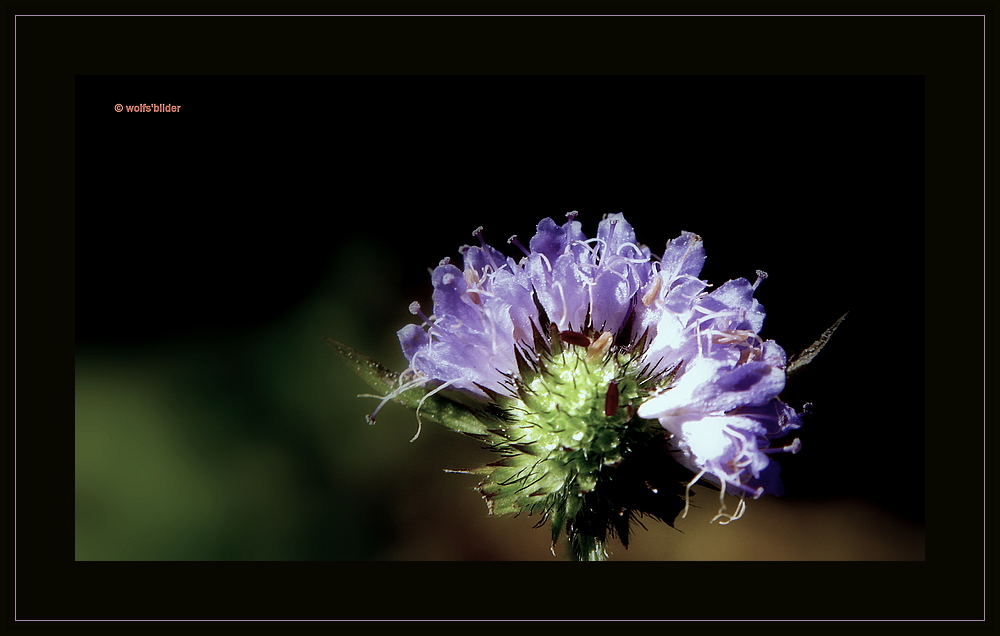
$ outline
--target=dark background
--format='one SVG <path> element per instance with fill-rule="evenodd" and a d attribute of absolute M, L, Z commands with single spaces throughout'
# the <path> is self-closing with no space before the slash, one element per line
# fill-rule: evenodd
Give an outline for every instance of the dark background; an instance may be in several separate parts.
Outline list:
<path fill-rule="evenodd" d="M 323 335 L 340 340 L 400 371 L 405 366 L 393 333 L 412 319 L 406 308 L 415 299 L 430 311 L 429 267 L 458 250 L 482 224 L 487 242 L 515 256 L 505 241 L 513 233 L 526 243 L 540 219 L 577 210 L 590 237 L 604 214 L 622 212 L 654 254 L 683 229 L 704 236 L 708 258 L 702 277 L 715 285 L 765 269 L 770 275 L 756 294 L 769 312 L 762 334 L 792 352 L 805 348 L 846 311 L 850 315 L 817 360 L 790 383 L 784 397 L 796 407 L 812 401 L 815 412 L 800 431 L 802 453 L 779 457 L 788 494 L 751 503 L 746 518 L 724 529 L 695 518 L 637 535 L 628 553 L 618 547 L 614 559 L 917 560 L 924 559 L 924 82 L 916 76 L 824 77 L 116 77 L 78 76 L 76 86 L 75 265 L 76 269 L 77 559 L 495 560 L 549 558 L 545 530 L 531 530 L 534 519 L 489 520 L 472 477 L 442 474 L 442 469 L 471 467 L 489 456 L 474 442 L 435 427 L 409 445 L 416 423 L 405 409 L 389 406 L 374 428 L 362 420 L 377 402 L 354 397 L 369 390 L 322 344 Z M 182 104 L 180 113 L 116 113 L 114 104 Z"/>
<path fill-rule="evenodd" d="M 7 432 L 16 478 L 9 521 L 16 534 L 13 616 L 22 619 L 223 618 L 557 620 L 672 621 L 698 620 L 979 619 L 986 614 L 983 558 L 994 508 L 985 498 L 980 467 L 993 461 L 980 391 L 987 334 L 978 335 L 985 235 L 992 235 L 993 175 L 993 70 L 988 64 L 995 22 L 990 7 L 920 6 L 905 10 L 934 16 L 890 17 L 904 8 L 865 6 L 871 17 L 399 18 L 218 18 L 24 17 L 46 11 L 38 4 L 9 10 L 8 120 L 16 136 L 4 192 L 17 211 L 6 219 L 13 245 L 16 384 L 7 390 L 16 420 Z M 781 285 L 822 272 L 823 283 L 870 291 L 880 317 L 863 330 L 851 314 L 827 351 L 792 388 L 821 406 L 803 435 L 803 454 L 782 458 L 790 496 L 757 500 L 739 523 L 719 528 L 702 507 L 675 530 L 653 525 L 612 559 L 650 561 L 605 565 L 599 574 L 572 563 L 403 563 L 402 559 L 547 559 L 545 532 L 531 529 L 532 518 L 489 519 L 468 478 L 441 473 L 441 467 L 478 464 L 483 452 L 467 439 L 430 425 L 412 445 L 413 416 L 390 405 L 373 428 L 362 423 L 374 402 L 353 397 L 367 389 L 316 343 L 315 334 L 330 334 L 391 364 L 402 362 L 391 333 L 410 318 L 404 303 L 430 294 L 423 270 L 467 240 L 439 230 L 425 215 L 471 229 L 483 222 L 495 243 L 543 216 L 580 208 L 590 232 L 603 212 L 596 203 L 513 196 L 528 218 L 505 230 L 485 215 L 504 187 L 492 187 L 451 215 L 425 208 L 405 226 L 367 217 L 350 240 L 330 243 L 331 264 L 313 292 L 270 323 L 239 329 L 231 315 L 211 329 L 147 342 L 73 336 L 74 317 L 95 324 L 74 285 L 76 230 L 84 231 L 76 148 L 85 109 L 114 123 L 115 88 L 85 104 L 76 86 L 108 75 L 148 76 L 147 85 L 182 81 L 170 76 L 311 73 L 330 77 L 462 74 L 516 82 L 540 75 L 542 87 L 574 74 L 603 100 L 621 97 L 593 84 L 627 73 L 687 82 L 684 74 L 747 76 L 741 82 L 799 75 L 843 83 L 798 102 L 785 91 L 769 101 L 706 96 L 689 114 L 725 113 L 684 133 L 719 140 L 731 113 L 790 111 L 803 126 L 802 148 L 852 111 L 856 121 L 895 121 L 899 107 L 838 88 L 845 82 L 922 81 L 926 108 L 926 209 L 922 220 L 892 205 L 910 190 L 894 191 L 854 228 L 811 214 L 831 196 L 846 204 L 833 212 L 860 215 L 849 178 L 857 161 L 880 173 L 911 157 L 886 144 L 885 163 L 869 152 L 881 129 L 827 136 L 842 152 L 825 165 L 834 174 L 816 191 L 769 179 L 808 197 L 785 208 L 844 242 L 832 261 L 800 244 L 793 267 L 765 266 L 772 276 L 759 291 L 770 313 L 763 333 L 794 351 L 842 311 L 831 306 L 818 327 L 798 295 L 789 311 L 777 306 Z M 746 237 L 688 224 L 696 199 L 726 192 L 709 167 L 688 162 L 734 150 L 695 143 L 674 151 L 685 180 L 658 172 L 653 220 L 640 220 L 618 187 L 607 211 L 625 211 L 653 247 L 682 227 L 706 234 L 711 282 L 753 271 Z M 146 204 L 179 188 L 160 183 L 137 198 L 105 244 L 117 250 L 157 235 L 129 233 Z M 849 559 L 921 558 L 924 532 L 895 501 L 915 498 L 922 485 L 927 489 L 926 561 L 858 563 Z M 177 296 L 132 319 L 120 319 L 121 301 L 99 321 L 139 331 Z M 891 424 L 928 439 L 923 485 L 907 437 L 884 434 Z M 188 160 L 209 161 L 204 149 L 225 125 L 192 136 Z M 112 156 L 115 162 L 92 169 L 126 169 L 132 163 L 96 138 L 91 160 Z M 781 230 L 766 210 L 738 207 L 730 217 Z M 296 239 L 324 241 L 345 228 L 324 218 Z M 673 103 L 698 96 L 675 92 L 660 96 L 659 118 L 682 120 Z M 927 293 L 924 306 L 896 290 L 922 277 Z M 844 260 L 875 264 L 856 281 L 841 277 Z M 246 114 L 247 135 L 277 126 L 269 117 Z M 239 182 L 217 192 L 207 209 L 258 183 Z M 829 149 L 782 166 L 801 176 Z M 890 261 L 905 243 L 926 259 Z M 412 96 L 395 91 L 396 111 L 409 112 Z M 774 177 L 763 164 L 750 162 L 739 169 Z M 817 495 L 824 484 L 857 496 Z M 407 251 L 387 255 L 394 232 Z M 791 562 L 733 564 L 753 559 L 795 559 Z M 910 421 L 917 401 L 927 405 L 919 421 Z M 259 562 L 321 558 L 328 563 Z M 803 467 L 813 472 L 811 481 L 792 474 Z M 925 243 L 909 236 L 923 224 Z M 366 198 L 392 194 L 380 186 Z M 925 319 L 922 340 L 912 325 Z"/>

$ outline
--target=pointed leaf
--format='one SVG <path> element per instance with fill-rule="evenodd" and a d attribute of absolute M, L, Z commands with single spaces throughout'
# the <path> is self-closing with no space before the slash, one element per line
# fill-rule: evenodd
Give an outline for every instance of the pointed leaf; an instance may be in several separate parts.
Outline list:
<path fill-rule="evenodd" d="M 802 352 L 792 356 L 788 363 L 786 370 L 786 377 L 790 378 L 796 375 L 808 364 L 815 358 L 827 343 L 834 332 L 840 325 L 846 317 L 847 313 L 845 313 L 828 329 L 822 334 L 820 338 Z"/>
<path fill-rule="evenodd" d="M 348 346 L 329 338 L 324 339 L 341 357 L 349 367 L 377 392 L 388 393 L 395 388 L 399 374 L 389 370 L 374 360 Z"/>
<path fill-rule="evenodd" d="M 486 422 L 493 420 L 482 411 L 474 411 L 465 405 L 438 394 L 430 395 L 428 390 L 421 387 L 414 387 L 392 396 L 393 400 L 413 410 L 419 409 L 419 418 L 439 423 L 453 430 L 472 435 L 488 435 Z M 350 347 L 329 338 L 325 338 L 326 342 L 338 353 L 348 366 L 368 384 L 380 394 L 389 395 L 398 390 L 399 374 L 389 370 L 376 361 Z"/>

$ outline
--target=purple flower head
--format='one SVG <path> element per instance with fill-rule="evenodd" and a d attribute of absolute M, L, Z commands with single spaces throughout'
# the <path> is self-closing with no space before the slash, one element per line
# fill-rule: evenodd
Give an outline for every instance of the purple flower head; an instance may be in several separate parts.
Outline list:
<path fill-rule="evenodd" d="M 777 398 L 785 384 L 786 353 L 773 341 L 759 337 L 766 312 L 753 295 L 764 274 L 753 284 L 744 279 L 731 280 L 714 289 L 699 277 L 706 257 L 701 237 L 687 231 L 669 242 L 660 258 L 638 242 L 633 228 L 620 213 L 601 220 L 596 238 L 586 239 L 574 211 L 561 226 L 548 217 L 540 222 L 526 249 L 515 238 L 510 239 L 525 255 L 517 261 L 484 243 L 481 228 L 474 232 L 481 245 L 461 247 L 461 268 L 446 258 L 432 271 L 433 314 L 427 317 L 415 302 L 410 308 L 424 323 L 407 325 L 397 333 L 409 366 L 400 378 L 401 386 L 456 390 L 479 402 L 513 404 L 524 429 L 540 427 L 543 431 L 527 434 L 532 454 L 576 451 L 578 442 L 588 460 L 601 450 L 594 474 L 621 461 L 618 446 L 627 428 L 642 420 L 658 421 L 672 457 L 696 475 L 687 488 L 703 477 L 719 485 L 721 500 L 727 493 L 741 498 L 735 515 L 724 515 L 724 502 L 717 516 L 731 520 L 743 513 L 743 497 L 782 492 L 773 452 L 798 451 L 798 440 L 785 447 L 772 448 L 770 443 L 802 425 L 797 412 Z M 558 479 L 535 468 L 537 496 L 551 492 L 545 483 L 572 484 L 578 494 L 590 493 L 599 478 L 586 476 L 575 458 Z M 543 393 L 564 380 L 581 392 L 578 398 L 566 397 L 568 389 L 558 389 L 561 399 L 547 406 Z M 566 423 L 541 426 L 551 408 L 563 414 L 578 409 Z M 523 492 L 505 503 L 513 510 L 528 505 Z M 483 491 L 502 503 L 502 484 Z M 564 439 L 556 434 L 579 424 L 580 428 Z M 567 348 L 578 352 L 565 360 Z"/>

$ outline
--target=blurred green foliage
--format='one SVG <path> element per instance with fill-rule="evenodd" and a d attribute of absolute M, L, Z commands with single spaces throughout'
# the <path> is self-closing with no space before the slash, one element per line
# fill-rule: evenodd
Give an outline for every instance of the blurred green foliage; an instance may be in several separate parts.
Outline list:
<path fill-rule="evenodd" d="M 289 311 L 281 320 L 260 330 L 122 347 L 107 346 L 78 350 L 76 374 L 76 554 L 79 559 L 369 559 L 375 556 L 391 521 L 381 511 L 388 470 L 416 450 L 407 441 L 411 434 L 405 412 L 387 413 L 379 428 L 365 426 L 364 416 L 375 402 L 355 398 L 365 388 L 321 339 L 329 334 L 371 349 L 396 364 L 403 358 L 393 347 L 390 325 L 407 319 L 405 304 L 388 302 L 401 294 L 392 288 L 391 264 L 360 267 L 366 245 L 345 248 L 318 292 Z"/>
<path fill-rule="evenodd" d="M 537 518 L 490 518 L 474 487 L 477 477 L 444 473 L 445 468 L 471 468 L 491 459 L 478 442 L 430 423 L 412 444 L 416 423 L 413 413 L 393 403 L 381 411 L 377 426 L 366 426 L 364 417 L 378 402 L 355 397 L 369 390 L 322 340 L 331 336 L 399 371 L 406 365 L 393 332 L 413 318 L 405 309 L 410 300 L 430 297 L 429 280 L 423 290 L 402 289 L 391 257 L 371 258 L 377 246 L 354 242 L 339 251 L 323 284 L 270 325 L 130 345 L 107 343 L 79 348 L 76 366 L 76 559 L 81 560 L 443 560 L 556 559 L 548 550 L 549 532 L 532 528 Z M 612 559 L 923 559 L 923 529 L 904 524 L 861 502 L 806 503 L 767 498 L 751 503 L 745 518 L 727 528 L 708 524 L 708 510 L 698 510 L 677 525 L 684 533 L 654 522 L 636 533 L 629 551 L 612 544 Z M 698 500 L 714 502 L 714 495 L 704 491 Z"/>

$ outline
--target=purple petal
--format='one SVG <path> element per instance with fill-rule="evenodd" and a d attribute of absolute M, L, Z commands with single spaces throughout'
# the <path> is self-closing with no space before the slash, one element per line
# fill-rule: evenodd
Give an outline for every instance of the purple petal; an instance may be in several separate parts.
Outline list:
<path fill-rule="evenodd" d="M 495 298 L 501 298 L 509 302 L 509 314 L 513 327 L 512 340 L 517 341 L 532 342 L 533 325 L 541 331 L 537 309 L 532 296 L 530 282 L 525 276 L 518 276 L 502 269 L 494 275 L 491 281 L 490 291 L 495 294 Z M 487 305 L 492 304 L 492 299 L 488 298 Z"/>
<path fill-rule="evenodd" d="M 617 332 L 633 307 L 633 298 L 639 287 L 639 278 L 628 261 L 620 257 L 603 259 L 596 279 L 590 288 L 592 325 L 599 331 L 608 331 Z"/>
<path fill-rule="evenodd" d="M 463 272 L 451 264 L 437 266 L 432 273 L 434 312 L 436 316 L 454 316 L 466 325 L 472 327 L 481 325 L 481 310 L 474 306 L 466 293 L 468 288 Z"/>
<path fill-rule="evenodd" d="M 624 218 L 623 214 L 618 213 L 610 215 L 601 221 L 599 225 L 597 237 L 599 241 L 601 258 L 620 256 L 632 258 L 641 258 L 641 251 L 636 244 L 636 238 L 633 228 Z"/>
<path fill-rule="evenodd" d="M 526 263 L 526 268 L 537 297 L 549 319 L 555 323 L 560 330 L 581 330 L 585 327 L 589 305 L 589 298 L 586 281 L 573 252 L 565 252 L 553 262 L 548 261 L 542 254 L 531 254 Z"/>
<path fill-rule="evenodd" d="M 734 311 L 733 317 L 716 324 L 715 328 L 719 330 L 733 330 L 742 329 L 752 331 L 756 333 L 761 330 L 765 316 L 764 308 L 753 296 L 753 289 L 751 284 L 744 278 L 728 281 L 712 292 L 701 301 L 701 306 L 711 311 Z"/>
<path fill-rule="evenodd" d="M 536 234 L 528 241 L 531 253 L 542 253 L 552 262 L 562 254 L 575 241 L 582 241 L 586 239 L 582 231 L 580 222 L 571 219 L 561 226 L 557 225 L 551 218 L 545 218 L 538 224 Z"/>
<path fill-rule="evenodd" d="M 422 347 L 426 346 L 429 342 L 429 337 L 427 333 L 421 326 L 414 324 L 407 324 L 397 332 L 398 338 L 404 355 L 409 362 L 412 359 L 415 353 Z"/>
<path fill-rule="evenodd" d="M 507 259 L 498 251 L 487 244 L 482 247 L 474 246 L 464 246 L 459 250 L 463 256 L 463 265 L 466 270 L 471 269 L 475 270 L 481 278 L 487 270 L 492 271 L 497 271 L 506 265 Z"/>
<path fill-rule="evenodd" d="M 789 405 L 778 399 L 774 399 L 763 405 L 741 407 L 731 413 L 753 419 L 760 423 L 763 430 L 763 436 L 768 440 L 777 439 L 785 436 L 792 430 L 800 428 L 802 424 L 802 417 Z"/>
<path fill-rule="evenodd" d="M 678 237 L 667 242 L 665 251 L 661 260 L 661 271 L 669 278 L 675 278 L 686 275 L 697 277 L 700 273 L 704 265 L 706 255 L 703 241 L 699 235 L 685 231 Z"/>

